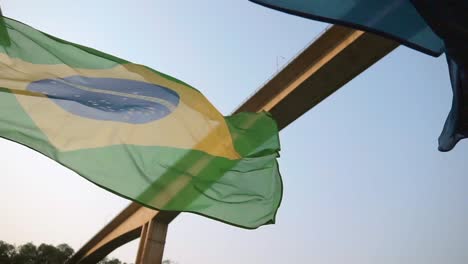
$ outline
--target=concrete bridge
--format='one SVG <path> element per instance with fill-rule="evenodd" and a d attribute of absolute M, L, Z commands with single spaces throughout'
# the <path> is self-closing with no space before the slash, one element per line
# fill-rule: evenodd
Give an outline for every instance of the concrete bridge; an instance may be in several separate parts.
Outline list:
<path fill-rule="evenodd" d="M 293 122 L 298 118 L 397 47 L 399 43 L 369 33 L 339 26 L 332 26 L 308 46 L 252 96 L 245 101 L 234 113 L 245 111 L 255 112 L 260 111 L 269 111 L 277 121 L 280 129 L 285 127 Z M 75 253 L 69 261 L 70 264 L 81 263 L 97 263 L 115 249 L 137 238 L 141 237 L 136 262 L 138 264 L 160 264 L 162 260 L 167 229 L 172 220 L 179 215 L 175 212 L 162 212 L 146 208 L 136 203 L 132 203 L 120 213 Z"/>

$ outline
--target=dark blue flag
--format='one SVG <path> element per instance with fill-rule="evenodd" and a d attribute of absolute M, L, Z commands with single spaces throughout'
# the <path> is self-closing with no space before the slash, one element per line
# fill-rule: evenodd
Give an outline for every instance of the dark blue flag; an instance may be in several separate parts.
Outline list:
<path fill-rule="evenodd" d="M 338 0 L 251 0 L 251 1 L 280 11 L 315 20 L 347 26 L 374 33 L 393 39 L 406 46 L 433 56 L 438 56 L 445 51 L 448 61 L 453 92 L 453 100 L 452 107 L 439 140 L 439 151 L 450 151 L 460 139 L 468 137 L 468 53 L 464 47 L 468 47 L 468 1 L 462 0 Z"/>
<path fill-rule="evenodd" d="M 443 39 L 445 47 L 445 51 L 449 67 L 450 77 L 452 85 L 453 95 L 452 108 L 446 121 L 443 131 L 439 138 L 439 151 L 448 151 L 452 149 L 460 139 L 468 137 L 468 14 L 468 1 L 458 0 L 411 0 L 415 7 L 435 33 Z"/>

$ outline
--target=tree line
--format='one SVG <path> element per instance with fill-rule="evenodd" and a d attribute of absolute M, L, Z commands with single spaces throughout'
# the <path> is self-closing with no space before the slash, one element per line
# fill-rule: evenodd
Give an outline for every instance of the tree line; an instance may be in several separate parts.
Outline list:
<path fill-rule="evenodd" d="M 64 264 L 73 255 L 74 251 L 68 244 L 62 244 L 55 246 L 43 243 L 36 247 L 33 243 L 28 243 L 18 246 L 12 245 L 0 240 L 0 264 Z M 115 258 L 111 259 L 106 258 L 98 263 L 101 264 L 127 264 Z M 170 261 L 165 263 L 171 263 Z"/>

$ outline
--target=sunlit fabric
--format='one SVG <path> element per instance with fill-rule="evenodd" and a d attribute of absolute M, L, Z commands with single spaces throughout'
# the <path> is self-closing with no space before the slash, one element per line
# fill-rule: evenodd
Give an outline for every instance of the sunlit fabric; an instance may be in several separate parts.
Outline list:
<path fill-rule="evenodd" d="M 222 116 L 199 91 L 178 80 L 144 66 L 132 63 L 92 49 L 58 39 L 9 18 L 4 18 L 4 31 L 0 33 L 0 136 L 27 146 L 47 156 L 99 186 L 119 195 L 154 209 L 195 213 L 243 228 L 256 228 L 265 224 L 273 223 L 282 195 L 282 185 L 277 162 L 279 147 L 278 130 L 275 122 L 268 113 L 242 113 L 227 117 Z"/>
<path fill-rule="evenodd" d="M 453 95 L 452 107 L 439 140 L 439 151 L 450 151 L 459 140 L 468 136 L 468 52 L 466 48 L 468 44 L 468 2 L 460 0 L 451 1 L 437 0 L 314 0 L 307 1 L 297 0 L 251 0 L 251 1 L 277 10 L 307 18 L 351 27 L 375 33 L 395 40 L 406 46 L 433 56 L 437 56 L 445 52 L 447 57 L 452 85 Z"/>

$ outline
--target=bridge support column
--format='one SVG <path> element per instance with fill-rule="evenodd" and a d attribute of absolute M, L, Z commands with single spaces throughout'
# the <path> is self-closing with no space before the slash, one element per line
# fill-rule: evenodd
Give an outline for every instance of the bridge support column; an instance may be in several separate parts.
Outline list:
<path fill-rule="evenodd" d="M 156 218 L 153 218 L 152 220 L 144 225 L 142 229 L 138 252 L 135 264 L 161 264 L 162 262 L 163 255 L 166 237 L 168 225 L 169 224 Z"/>

